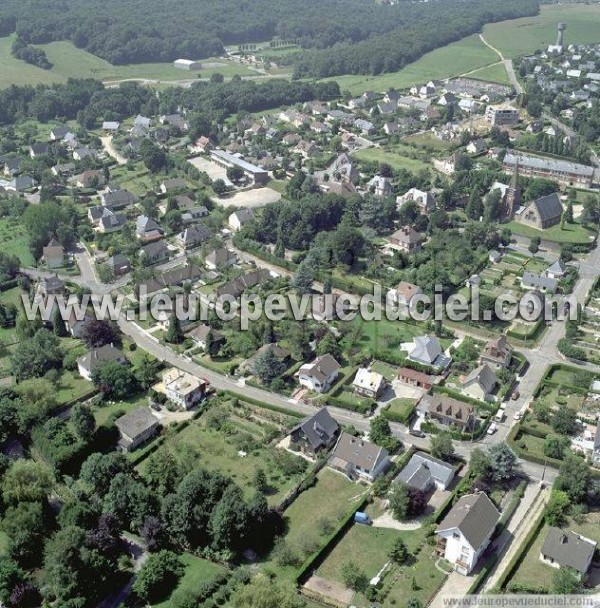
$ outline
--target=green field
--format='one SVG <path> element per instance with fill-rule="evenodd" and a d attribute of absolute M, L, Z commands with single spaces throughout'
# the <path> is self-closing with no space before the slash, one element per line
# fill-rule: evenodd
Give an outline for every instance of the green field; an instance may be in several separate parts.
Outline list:
<path fill-rule="evenodd" d="M 43 70 L 12 57 L 10 51 L 14 36 L 0 38 L 0 88 L 5 88 L 11 85 L 46 84 L 57 82 L 65 82 L 69 77 L 82 78 L 94 78 L 107 81 L 130 79 L 150 79 L 170 81 L 208 77 L 217 71 L 225 76 L 242 75 L 254 75 L 257 73 L 245 67 L 219 58 L 206 59 L 206 63 L 220 63 L 224 65 L 191 72 L 175 69 L 171 63 L 155 63 L 115 66 L 104 60 L 76 47 L 70 42 L 60 41 L 38 46 L 43 49 L 53 66 L 51 70 Z"/>
<path fill-rule="evenodd" d="M 567 29 L 565 33 L 565 40 L 567 44 L 582 44 L 600 42 L 600 4 L 595 3 L 589 5 L 573 4 L 542 6 L 540 15 L 536 16 L 501 22 L 484 26 L 483 33 L 487 42 L 500 51 L 507 57 L 515 57 L 520 55 L 532 53 L 536 50 L 545 48 L 556 41 L 558 23 L 563 22 L 567 24 Z"/>
<path fill-rule="evenodd" d="M 203 559 L 199 558 L 185 552 L 180 558 L 185 567 L 185 571 L 177 586 L 169 598 L 157 604 L 152 604 L 152 608 L 169 608 L 172 606 L 171 597 L 178 592 L 194 591 L 199 589 L 205 583 L 211 580 L 217 575 L 225 570 L 223 567 Z"/>
<path fill-rule="evenodd" d="M 35 262 L 28 245 L 28 236 L 25 230 L 17 219 L 3 218 L 0 221 L 0 241 L 2 244 L 2 251 L 6 253 L 16 255 L 24 266 L 34 266 Z M 0 56 L 0 64 L 2 60 Z M 4 72 L 0 71 L 1 75 Z M 2 77 L 0 74 L 0 80 Z"/>
<path fill-rule="evenodd" d="M 423 161 L 406 156 L 392 147 L 388 150 L 383 148 L 369 148 L 358 151 L 353 155 L 357 159 L 368 162 L 387 163 L 395 169 L 405 169 L 412 172 L 418 172 L 424 170 L 428 170 L 432 167 Z"/>
<path fill-rule="evenodd" d="M 594 236 L 593 232 L 582 227 L 579 223 L 567 224 L 562 229 L 560 224 L 544 230 L 539 230 L 514 221 L 504 225 L 508 228 L 516 235 L 528 238 L 539 237 L 543 240 L 559 243 L 589 244 Z"/>
<path fill-rule="evenodd" d="M 497 63 L 471 72 L 468 76 L 471 78 L 505 85 L 509 85 L 511 84 L 507 73 L 503 63 Z"/>
<path fill-rule="evenodd" d="M 418 60 L 398 72 L 376 76 L 350 75 L 330 78 L 337 81 L 343 91 L 349 90 L 353 94 L 364 92 L 365 90 L 384 91 L 392 87 L 399 88 L 404 88 L 433 79 L 445 78 L 460 75 L 497 62 L 498 58 L 497 54 L 483 44 L 477 35 L 473 35 L 426 54 Z"/>

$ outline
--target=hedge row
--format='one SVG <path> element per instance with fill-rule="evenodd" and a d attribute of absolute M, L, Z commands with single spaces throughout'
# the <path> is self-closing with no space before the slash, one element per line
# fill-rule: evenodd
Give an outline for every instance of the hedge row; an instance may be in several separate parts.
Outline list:
<path fill-rule="evenodd" d="M 529 531 L 521 545 L 498 580 L 497 589 L 503 590 L 517 568 L 520 564 L 524 556 L 535 540 L 542 528 L 545 520 L 544 516 L 544 512 L 542 512 L 538 519 Z"/>
<path fill-rule="evenodd" d="M 342 520 L 339 526 L 330 535 L 326 537 L 322 547 L 309 556 L 300 567 L 295 578 L 297 584 L 302 585 L 305 579 L 306 575 L 316 569 L 324 558 L 328 555 L 331 549 L 353 523 L 355 513 L 363 509 L 364 505 L 369 501 L 366 497 L 360 504 L 356 504 Z"/>
<path fill-rule="evenodd" d="M 525 490 L 527 486 L 527 480 L 522 480 L 519 484 L 510 500 L 510 501 L 507 507 L 502 513 L 499 521 L 494 533 L 494 538 L 497 538 L 504 530 L 508 522 L 514 514 L 524 495 Z"/>
<path fill-rule="evenodd" d="M 542 332 L 545 326 L 543 319 L 539 319 L 535 324 L 535 326 L 527 332 L 523 332 L 509 329 L 506 333 L 506 336 L 519 340 L 523 341 L 528 340 L 533 340 L 537 339 Z"/>
<path fill-rule="evenodd" d="M 233 398 L 237 398 L 241 401 L 249 403 L 253 405 L 279 413 L 301 419 L 305 417 L 304 415 L 293 410 L 288 409 L 282 406 L 273 405 L 245 395 L 237 393 L 231 390 L 224 390 L 223 392 Z"/>
<path fill-rule="evenodd" d="M 386 406 L 386 408 L 381 411 L 381 415 L 389 421 L 403 424 L 407 425 L 414 412 L 416 407 L 416 402 L 404 413 L 390 412 L 390 405 Z"/>
<path fill-rule="evenodd" d="M 442 393 L 447 395 L 459 401 L 461 401 L 489 411 L 496 409 L 496 404 L 489 403 L 481 401 L 471 397 L 466 396 L 459 392 L 455 390 L 443 386 L 435 385 L 431 388 L 433 393 Z"/>
<path fill-rule="evenodd" d="M 559 468 L 562 463 L 561 461 L 549 457 L 545 458 L 539 457 L 533 454 L 531 454 L 521 448 L 517 443 L 521 433 L 521 428 L 520 424 L 516 424 L 510 431 L 506 438 L 506 442 L 513 450 L 517 456 L 526 460 L 540 464 L 550 466 L 554 468 Z"/>
<path fill-rule="evenodd" d="M 467 595 L 477 594 L 479 592 L 498 560 L 498 556 L 495 552 L 485 563 L 480 571 L 467 591 L 466 594 Z"/>
<path fill-rule="evenodd" d="M 264 249 L 257 243 L 246 238 L 238 237 L 236 235 L 233 239 L 234 245 L 241 250 L 257 257 L 268 263 L 285 269 L 294 273 L 298 266 L 294 262 L 276 256 Z"/>

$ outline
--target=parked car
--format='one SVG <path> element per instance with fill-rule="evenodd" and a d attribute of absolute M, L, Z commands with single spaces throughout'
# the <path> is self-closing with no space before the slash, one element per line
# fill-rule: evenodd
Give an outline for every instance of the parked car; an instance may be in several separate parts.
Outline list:
<path fill-rule="evenodd" d="M 492 423 L 488 428 L 487 433 L 488 435 L 492 435 L 497 431 L 498 427 L 497 427 L 496 423 Z"/>
<path fill-rule="evenodd" d="M 518 390 L 514 390 L 511 396 L 512 400 L 517 400 L 520 396 L 520 392 Z"/>
<path fill-rule="evenodd" d="M 514 420 L 518 421 L 519 420 L 523 417 L 522 416 L 521 412 L 516 412 L 514 415 Z"/>
<path fill-rule="evenodd" d="M 410 429 L 409 432 L 409 434 L 416 437 L 424 438 L 427 436 L 426 435 L 423 431 L 416 429 Z"/>

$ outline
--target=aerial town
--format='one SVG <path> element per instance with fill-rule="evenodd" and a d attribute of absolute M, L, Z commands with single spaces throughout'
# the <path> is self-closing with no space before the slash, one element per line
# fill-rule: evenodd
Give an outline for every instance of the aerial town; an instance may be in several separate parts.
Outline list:
<path fill-rule="evenodd" d="M 286 59 L 302 42 L 229 45 L 212 64 L 182 43 L 179 57 L 164 66 L 177 72 L 171 84 L 147 77 L 100 82 L 95 75 L 0 89 L 0 529 L 0 607 L 88 608 L 286 607 L 443 608 L 446 598 L 486 594 L 600 594 L 600 122 L 600 12 L 591 12 L 596 40 L 579 42 L 580 24 L 565 8 L 544 31 L 543 46 L 498 50 L 485 32 L 471 37 L 490 57 L 487 80 L 478 69 L 391 86 L 388 75 L 314 78 L 285 77 Z M 432 316 L 434 295 L 446 303 L 459 298 L 483 314 L 455 319 L 447 310 Z M 287 302 L 279 318 L 259 314 L 246 303 L 277 297 Z M 56 48 L 34 37 L 12 55 L 31 68 L 27 49 Z M 351 320 L 327 307 L 354 299 Z M 301 318 L 289 312 L 303 295 L 313 303 Z M 373 317 L 390 307 L 415 313 L 401 318 Z M 96 304 L 119 302 L 112 317 Z M 401 2 L 375 3 L 377 10 L 394 10 Z M 497 301 L 512 297 L 509 319 Z M 533 318 L 531 308 L 551 313 Z"/>

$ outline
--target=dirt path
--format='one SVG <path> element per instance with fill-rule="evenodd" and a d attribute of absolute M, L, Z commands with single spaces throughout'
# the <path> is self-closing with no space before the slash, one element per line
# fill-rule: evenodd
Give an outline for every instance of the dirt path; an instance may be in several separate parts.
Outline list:
<path fill-rule="evenodd" d="M 114 159 L 116 160 L 119 165 L 124 165 L 128 163 L 127 159 L 117 152 L 113 145 L 112 136 L 107 136 L 99 138 L 106 153 Z"/>

